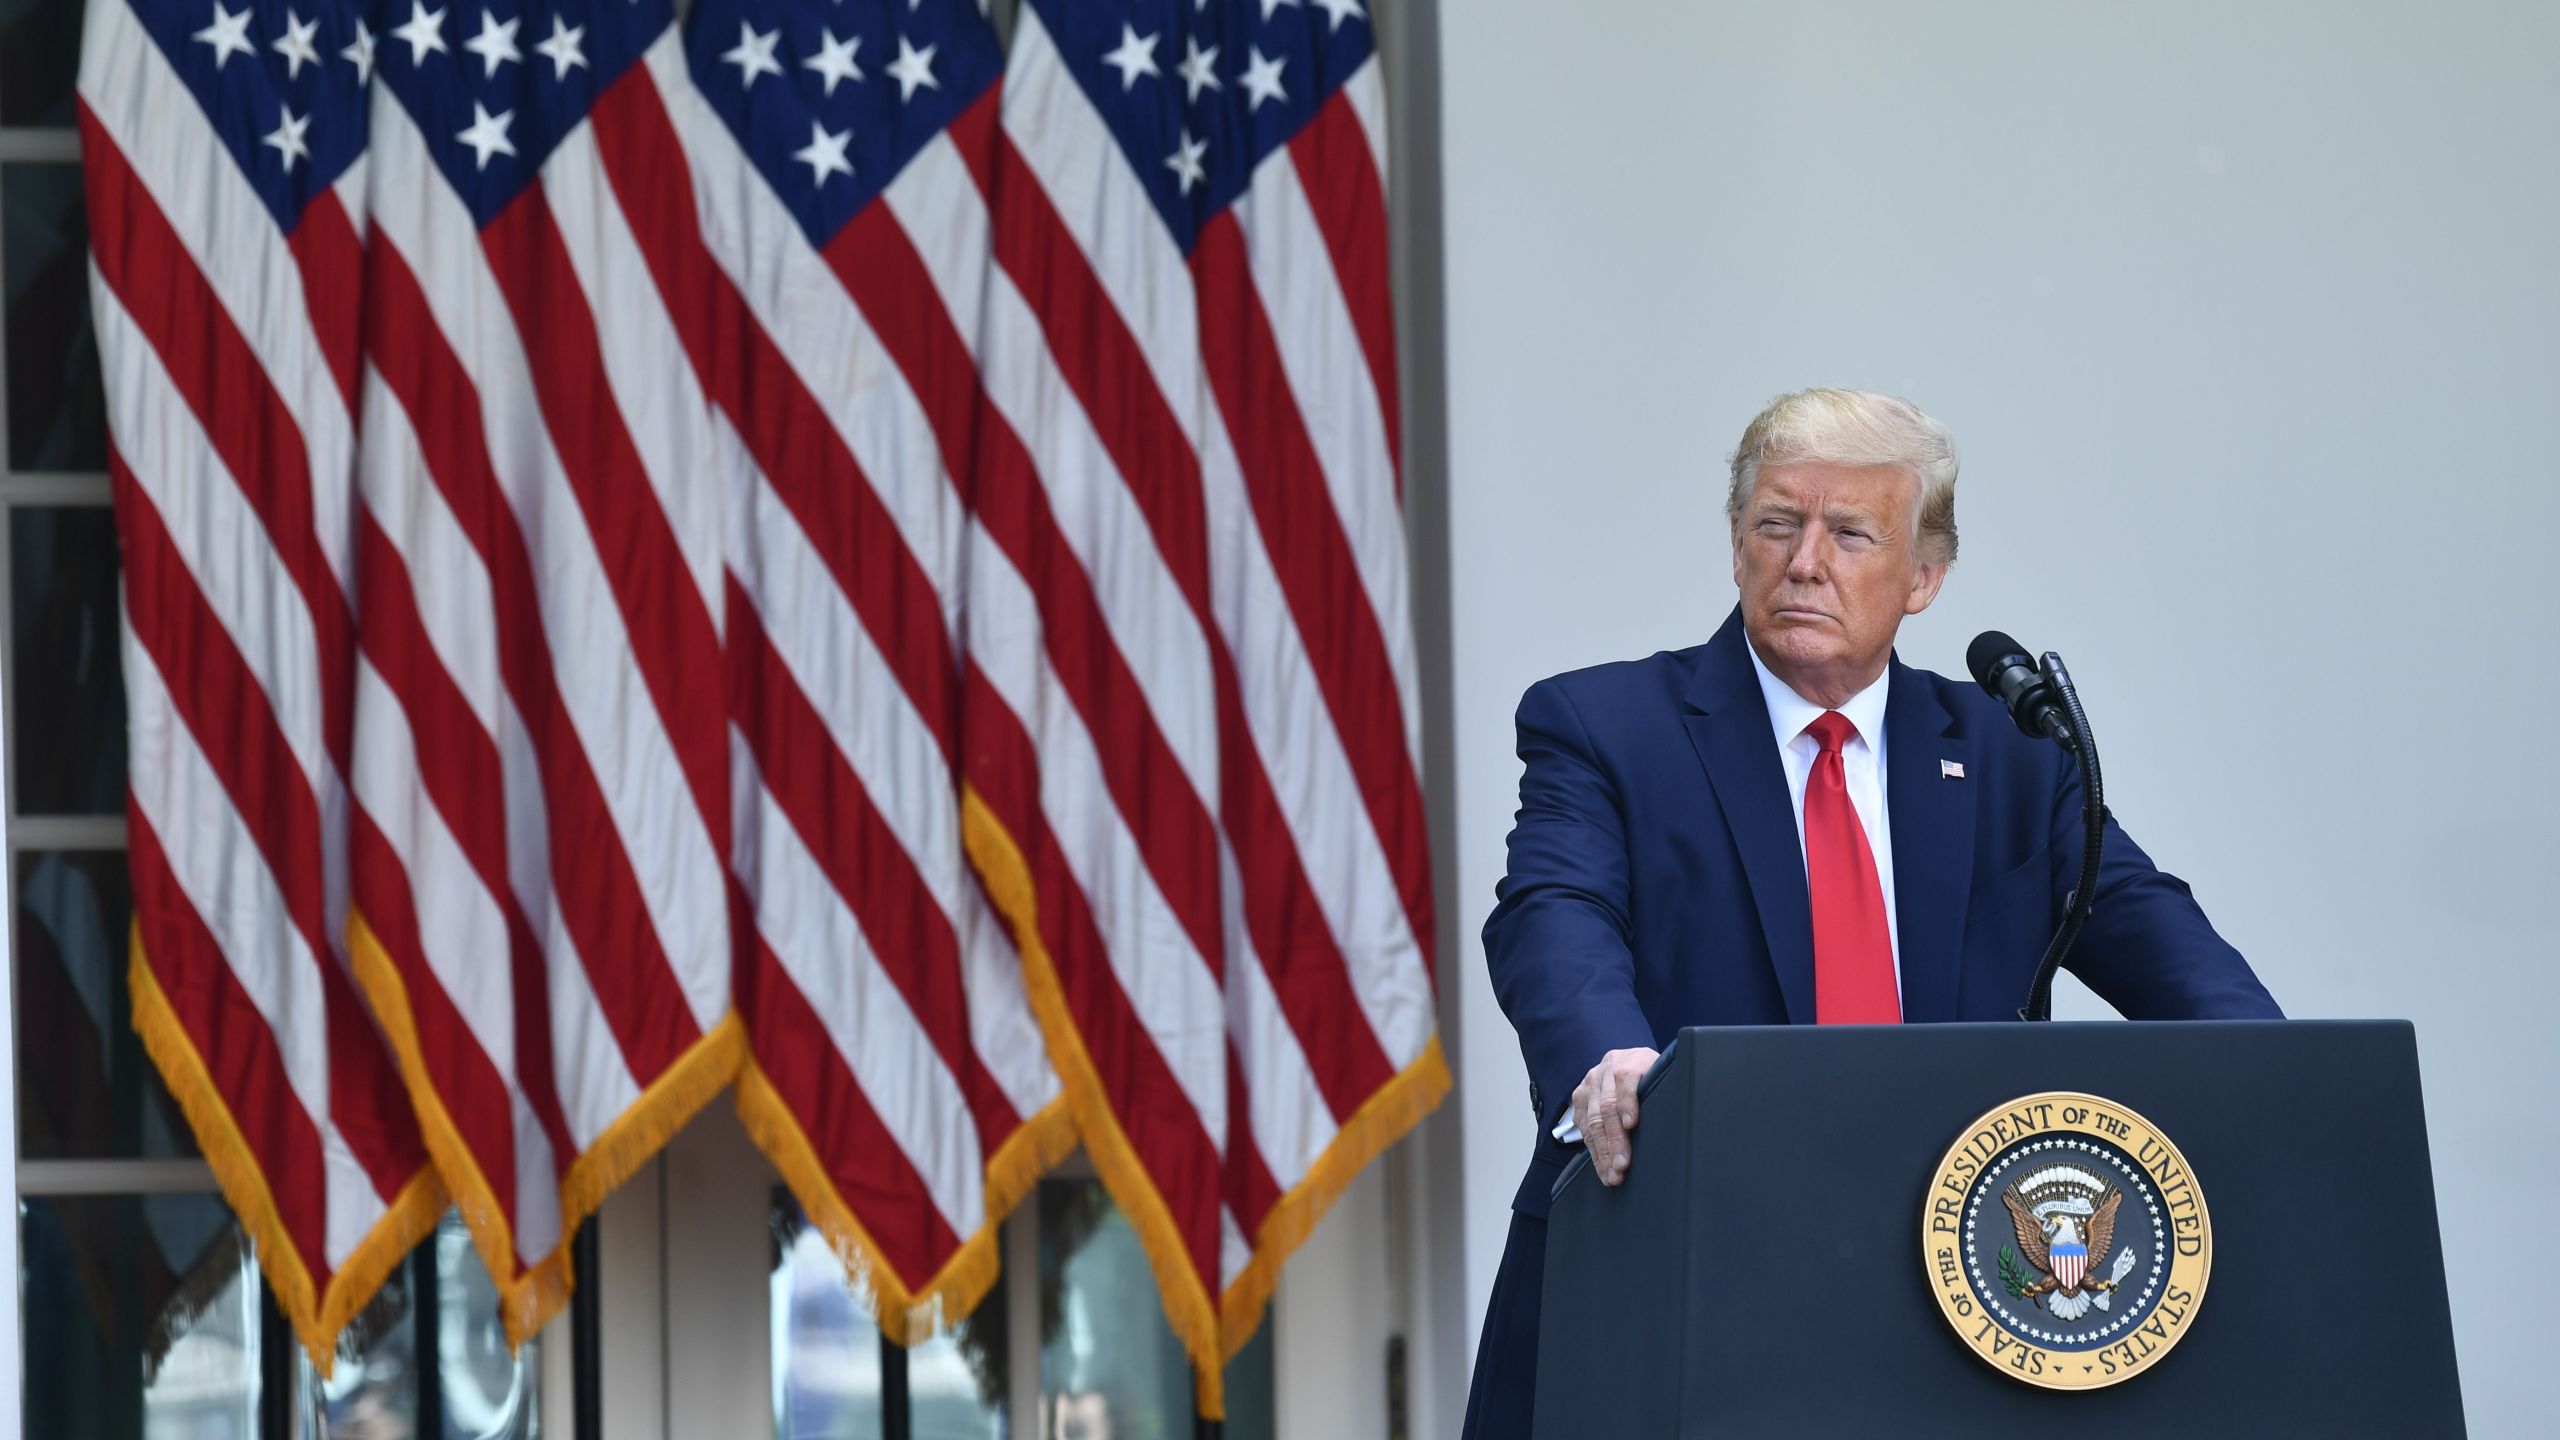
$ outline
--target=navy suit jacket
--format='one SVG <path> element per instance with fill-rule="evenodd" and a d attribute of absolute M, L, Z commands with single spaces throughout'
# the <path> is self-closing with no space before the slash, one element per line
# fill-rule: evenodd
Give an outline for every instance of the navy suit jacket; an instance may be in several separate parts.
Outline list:
<path fill-rule="evenodd" d="M 1539 1132 L 1534 1158 L 1513 1208 L 1543 1218 L 1555 1175 L 1576 1150 L 1548 1136 L 1582 1077 L 1611 1048 L 1662 1047 L 1684 1026 L 1814 1022 L 1813 939 L 1802 851 L 1777 747 L 1737 610 L 1705 646 L 1557 675 L 1530 688 L 1517 710 L 1518 751 L 1525 764 L 1507 871 L 1483 934 L 1493 986 L 1523 1045 Z M 1980 688 L 1895 662 L 1890 665 L 1885 754 L 1904 1018 L 1911 1022 L 2013 1020 L 2076 880 L 2084 838 L 2078 768 L 2058 745 L 2027 737 Z M 2128 1018 L 2273 1018 L 2282 1013 L 2241 956 L 2216 933 L 2182 881 L 2157 869 L 2110 818 L 2094 908 L 2067 967 Z"/>

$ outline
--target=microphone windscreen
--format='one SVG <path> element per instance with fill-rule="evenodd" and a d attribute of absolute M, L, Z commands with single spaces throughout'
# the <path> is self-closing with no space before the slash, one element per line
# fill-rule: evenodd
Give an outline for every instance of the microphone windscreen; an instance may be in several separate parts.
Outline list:
<path fill-rule="evenodd" d="M 2006 660 L 2014 656 L 2024 656 L 2026 652 L 2023 646 L 2003 632 L 1987 631 L 1977 636 L 1968 647 L 1967 663 L 1970 673 L 1986 690 L 1998 695 L 1995 678 Z"/>

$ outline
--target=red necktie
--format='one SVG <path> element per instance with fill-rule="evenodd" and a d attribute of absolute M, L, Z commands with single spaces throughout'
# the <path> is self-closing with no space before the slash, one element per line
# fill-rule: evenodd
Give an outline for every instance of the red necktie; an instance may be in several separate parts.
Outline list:
<path fill-rule="evenodd" d="M 1814 947 L 1817 1023 L 1896 1023 L 1901 1020 L 1887 917 L 1879 878 L 1863 826 L 1846 788 L 1842 746 L 1855 731 L 1844 715 L 1827 711 L 1806 727 L 1820 747 L 1806 785 L 1803 818 Z"/>

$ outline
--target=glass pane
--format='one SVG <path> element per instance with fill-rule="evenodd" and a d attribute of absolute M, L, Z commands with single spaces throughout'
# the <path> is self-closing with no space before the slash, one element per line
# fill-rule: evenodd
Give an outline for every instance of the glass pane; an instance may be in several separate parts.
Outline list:
<path fill-rule="evenodd" d="M 78 1436 L 106 1440 L 256 1440 L 259 1407 L 261 1299 L 250 1247 L 218 1197 L 208 1195 L 29 1198 L 20 1206 L 25 1363 L 23 1429 L 29 1436 Z"/>
<path fill-rule="evenodd" d="M 0 166 L 0 293 L 4 293 L 9 466 L 18 471 L 101 471 L 106 468 L 104 408 L 98 357 L 91 324 L 80 172 L 75 163 L 27 162 Z"/>
<path fill-rule="evenodd" d="M 438 1315 L 438 1357 L 444 1440 L 539 1440 L 539 1340 L 528 1340 L 520 1354 L 510 1354 L 494 1287 L 457 1212 L 447 1212 L 435 1236 Z"/>
<path fill-rule="evenodd" d="M 131 1026 L 126 962 L 130 897 L 125 859 L 120 851 L 22 853 L 17 866 L 18 1108 L 20 1154 L 28 1160 L 186 1156 L 197 1153 L 193 1136 Z"/>
<path fill-rule="evenodd" d="M 332 1376 L 323 1382 L 305 1357 L 300 1363 L 301 1435 L 318 1440 L 385 1440 L 434 1433 L 428 1440 L 538 1440 L 540 1337 L 530 1340 L 516 1356 L 508 1355 L 494 1291 L 457 1212 L 447 1211 L 434 1236 L 419 1247 L 342 1337 Z M 421 1357 L 417 1346 L 414 1296 L 432 1292 L 437 1298 L 437 1348 L 433 1357 Z M 433 1404 L 420 1403 L 431 1359 L 436 1396 Z"/>
<path fill-rule="evenodd" d="M 376 1437 L 412 1437 L 418 1435 L 418 1382 L 412 1280 L 415 1260 L 395 1270 L 365 1310 L 340 1335 L 330 1378 L 322 1380 L 307 1354 L 297 1350 L 297 1387 L 301 1414 L 296 1434 L 308 1438 L 335 1437 L 339 1440 L 372 1440 Z"/>
<path fill-rule="evenodd" d="M 119 644 L 118 552 L 112 511 L 103 506 L 19 507 L 9 512 L 17 813 L 21 815 L 121 815 L 126 787 L 126 713 Z"/>
<path fill-rule="evenodd" d="M 1006 1402 L 1009 1379 L 1008 1329 L 1000 1284 L 976 1311 L 945 1332 L 904 1351 L 908 1367 L 912 1440 L 1003 1440 L 1007 1433 Z"/>
<path fill-rule="evenodd" d="M 1262 1323 L 1240 1351 L 1225 1366 L 1226 1421 L 1223 1440 L 1276 1440 L 1273 1326 L 1271 1313 L 1266 1312 Z"/>
<path fill-rule="evenodd" d="M 0 0 L 0 126 L 69 127 L 74 123 L 73 97 L 78 61 L 81 16 L 86 7 L 57 0 Z"/>
<path fill-rule="evenodd" d="M 1164 1317 L 1153 1276 L 1139 1240 L 1097 1180 L 1048 1180 L 1040 1185 L 1041 1440 L 1182 1440 L 1196 1433 L 1192 1365 Z M 1227 1371 L 1228 1436 L 1256 1440 L 1274 1434 L 1269 1319 Z"/>
<path fill-rule="evenodd" d="M 775 1186 L 768 1211 L 773 1253 L 769 1290 L 776 1440 L 882 1440 L 881 1337 L 871 1318 L 867 1289 L 858 1285 L 785 1187 Z"/>
<path fill-rule="evenodd" d="M 771 1307 L 775 1433 L 779 1440 L 876 1440 L 884 1435 L 881 1335 L 871 1319 L 871 1295 L 812 1224 L 786 1187 L 775 1186 L 769 1214 L 773 1248 Z M 1009 1367 L 1008 1336 L 1000 1286 L 980 1308 L 942 1333 L 905 1351 L 913 1440 L 1003 1440 Z"/>

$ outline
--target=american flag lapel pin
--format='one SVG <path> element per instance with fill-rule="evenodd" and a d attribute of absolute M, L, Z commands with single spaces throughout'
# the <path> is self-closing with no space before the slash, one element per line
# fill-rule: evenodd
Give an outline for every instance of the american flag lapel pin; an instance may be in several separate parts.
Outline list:
<path fill-rule="evenodd" d="M 1964 778 L 1964 768 L 1961 762 L 1946 759 L 1942 759 L 1940 763 L 1941 774 L 1942 778 L 1960 780 Z"/>

